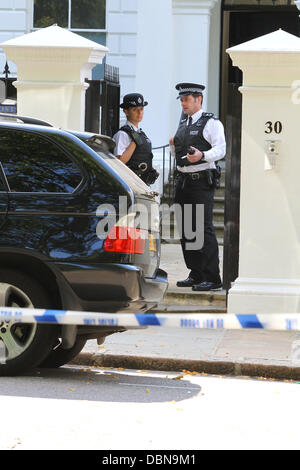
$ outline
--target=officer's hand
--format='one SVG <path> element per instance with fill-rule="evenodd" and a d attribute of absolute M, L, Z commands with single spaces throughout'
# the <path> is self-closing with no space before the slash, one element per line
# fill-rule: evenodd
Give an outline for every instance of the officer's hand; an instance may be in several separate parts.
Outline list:
<path fill-rule="evenodd" d="M 170 146 L 174 145 L 174 137 L 171 137 L 169 141 Z"/>
<path fill-rule="evenodd" d="M 196 148 L 194 147 L 190 147 L 195 150 L 195 153 L 193 154 L 187 154 L 187 158 L 190 163 L 195 163 L 199 161 L 203 158 L 203 153 Z"/>

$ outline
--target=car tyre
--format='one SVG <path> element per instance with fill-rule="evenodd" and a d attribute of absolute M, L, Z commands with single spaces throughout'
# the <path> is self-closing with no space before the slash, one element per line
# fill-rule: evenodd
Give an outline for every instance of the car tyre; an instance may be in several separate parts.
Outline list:
<path fill-rule="evenodd" d="M 39 364 L 39 367 L 46 368 L 57 368 L 69 362 L 79 354 L 85 345 L 87 340 L 82 338 L 80 336 L 76 338 L 75 343 L 73 347 L 69 349 L 62 349 L 62 344 L 58 339 L 57 344 L 43 362 Z"/>
<path fill-rule="evenodd" d="M 57 325 L 49 325 L 33 323 L 19 323 L 15 321 L 6 321 L 0 320 L 0 376 L 9 376 L 20 375 L 37 366 L 49 353 L 52 349 L 55 340 L 58 334 L 58 329 Z M 10 307 L 31 308 L 48 308 L 50 304 L 50 299 L 45 289 L 34 279 L 21 272 L 10 269 L 0 269 L 0 298 L 2 306 Z"/>

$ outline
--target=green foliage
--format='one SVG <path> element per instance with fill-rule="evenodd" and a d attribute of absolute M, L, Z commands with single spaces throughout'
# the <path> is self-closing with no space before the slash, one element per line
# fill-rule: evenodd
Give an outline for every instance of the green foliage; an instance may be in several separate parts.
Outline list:
<path fill-rule="evenodd" d="M 92 29 L 105 29 L 105 20 L 106 0 L 72 0 L 71 7 L 71 28 Z M 34 0 L 34 27 L 39 28 L 47 27 L 55 23 L 64 28 L 68 27 L 68 12 L 69 4 L 68 0 Z"/>
<path fill-rule="evenodd" d="M 72 28 L 99 29 L 105 29 L 105 8 L 106 0 L 72 0 L 72 7 L 71 24 Z"/>
<path fill-rule="evenodd" d="M 49 26 L 55 23 L 62 27 L 68 27 L 68 0 L 34 0 L 34 27 L 40 28 L 44 27 Z"/>

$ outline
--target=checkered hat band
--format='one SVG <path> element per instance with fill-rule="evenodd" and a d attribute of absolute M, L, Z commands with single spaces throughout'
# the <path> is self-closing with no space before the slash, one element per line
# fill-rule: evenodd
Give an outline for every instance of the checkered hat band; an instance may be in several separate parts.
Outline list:
<path fill-rule="evenodd" d="M 201 92 L 203 91 L 198 88 L 183 88 L 179 89 L 179 91 L 180 93 L 185 92 L 199 93 L 203 93 Z"/>
<path fill-rule="evenodd" d="M 143 100 L 140 98 L 136 100 L 132 100 L 127 103 L 134 106 L 142 106 L 143 104 Z"/>

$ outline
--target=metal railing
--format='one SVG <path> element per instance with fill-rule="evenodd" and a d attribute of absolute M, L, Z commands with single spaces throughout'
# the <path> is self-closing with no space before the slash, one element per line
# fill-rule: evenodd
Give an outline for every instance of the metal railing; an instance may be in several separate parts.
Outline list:
<path fill-rule="evenodd" d="M 162 202 L 167 200 L 170 201 L 174 198 L 174 189 L 175 185 L 174 182 L 175 164 L 175 160 L 172 156 L 170 151 L 169 144 L 158 147 L 154 147 L 152 150 L 156 153 L 160 150 L 162 151 L 162 161 L 156 163 L 161 163 L 160 167 L 162 167 L 160 170 L 160 193 Z M 155 160 L 154 165 L 155 167 Z"/>

